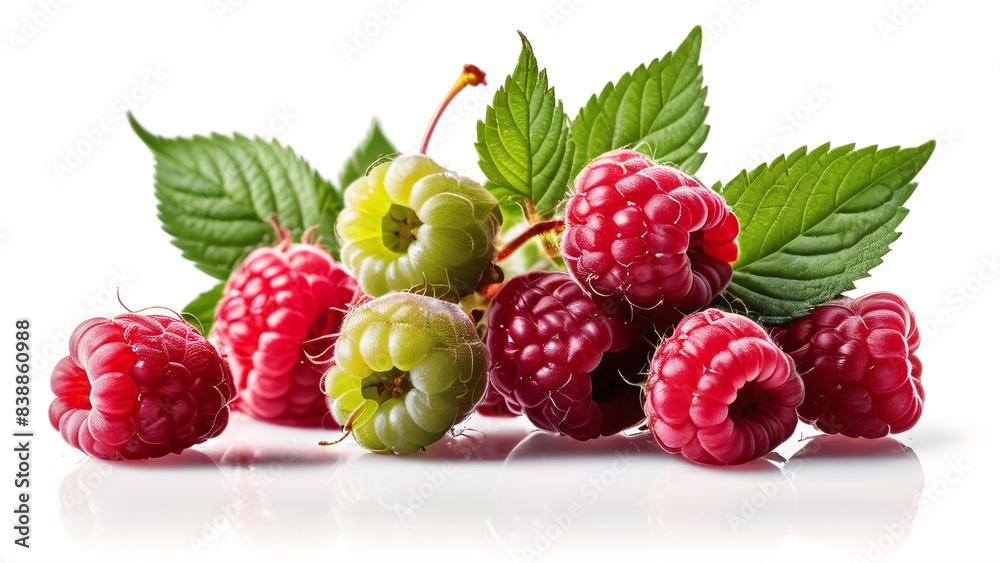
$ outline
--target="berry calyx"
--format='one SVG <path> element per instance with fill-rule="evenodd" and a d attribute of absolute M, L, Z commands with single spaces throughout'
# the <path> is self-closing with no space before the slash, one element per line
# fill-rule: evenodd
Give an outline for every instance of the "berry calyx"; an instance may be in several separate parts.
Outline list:
<path fill-rule="evenodd" d="M 616 150 L 597 157 L 580 172 L 575 181 L 575 192 L 568 202 L 561 248 L 567 269 L 580 284 L 597 297 L 610 299 L 632 308 L 635 313 L 651 320 L 661 331 L 669 328 L 684 315 L 704 308 L 725 289 L 732 277 L 732 264 L 737 258 L 738 221 L 722 197 L 678 169 L 655 164 L 648 156 L 631 150 Z"/>
<path fill-rule="evenodd" d="M 745 317 L 712 309 L 686 316 L 677 326 L 674 334 L 660 344 L 652 360 L 647 384 L 645 409 L 652 434 L 667 452 L 682 454 L 687 460 L 710 465 L 735 465 L 755 460 L 768 453 L 791 436 L 797 423 L 796 408 L 803 400 L 803 384 L 791 360 L 768 336 L 762 327 Z"/>
<path fill-rule="evenodd" d="M 800 418 L 826 433 L 856 437 L 877 438 L 911 429 L 921 416 L 924 399 L 924 389 L 921 381 L 922 365 L 915 353 L 920 341 L 919 331 L 913 315 L 905 301 L 899 295 L 879 291 L 856 299 L 842 297 L 814 308 L 804 317 L 772 330 L 773 337 L 794 360 L 805 385 L 805 399 L 798 410 Z"/>
<path fill-rule="evenodd" d="M 345 319 L 335 349 L 335 365 L 327 372 L 323 383 L 325 393 L 332 398 L 332 413 L 341 424 L 350 424 L 350 431 L 359 444 L 373 451 L 409 454 L 438 440 L 457 422 L 469 414 L 484 392 L 485 349 L 470 318 L 457 305 L 417 294 L 394 292 L 365 303 L 351 310 Z"/>
<path fill-rule="evenodd" d="M 289 232 L 276 227 L 280 241 L 273 247 L 262 247 L 251 252 L 229 277 L 216 310 L 211 336 L 225 353 L 230 363 L 239 395 L 233 406 L 255 418 L 273 423 L 301 427 L 336 427 L 319 384 L 322 376 L 332 361 L 334 343 L 344 314 L 360 292 L 356 280 L 322 248 L 309 242 L 310 236 L 303 235 L 304 243 L 293 243 Z"/>
<path fill-rule="evenodd" d="M 52 373 L 51 387 L 56 396 L 49 408 L 49 421 L 67 443 L 91 456 L 111 460 L 135 460 L 159 457 L 189 448 L 221 433 L 229 421 L 229 403 L 234 395 L 234 385 L 228 367 L 214 347 L 191 324 L 179 319 L 157 315 L 122 314 L 112 319 L 95 318 L 82 322 L 70 336 L 69 355 L 58 362 Z"/>
<path fill-rule="evenodd" d="M 507 281 L 495 295 L 487 314 L 486 342 L 489 362 L 488 380 L 494 390 L 505 399 L 507 410 L 526 415 L 536 426 L 582 440 L 613 434 L 639 423 L 643 417 L 640 390 L 629 382 L 640 383 L 650 347 L 643 339 L 640 329 L 616 311 L 612 303 L 606 308 L 598 304 L 565 272 L 545 272 L 531 271 Z M 490 405 L 491 410 L 502 412 L 499 405 Z"/>

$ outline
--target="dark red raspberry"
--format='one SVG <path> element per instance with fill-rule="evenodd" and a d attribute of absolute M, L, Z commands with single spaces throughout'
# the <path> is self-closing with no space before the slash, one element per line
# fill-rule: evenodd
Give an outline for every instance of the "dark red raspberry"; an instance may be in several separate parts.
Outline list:
<path fill-rule="evenodd" d="M 504 398 L 510 411 L 524 414 L 539 428 L 555 431 L 582 440 L 613 434 L 636 424 L 643 418 L 639 389 L 624 380 L 639 382 L 651 347 L 645 342 L 638 327 L 614 311 L 612 304 L 606 312 L 565 272 L 544 272 L 532 271 L 514 278 L 504 284 L 495 296 L 488 311 L 486 337 L 489 381 Z"/>
<path fill-rule="evenodd" d="M 914 316 L 903 299 L 894 293 L 878 292 L 855 299 L 842 297 L 813 309 L 809 314 L 786 325 L 772 329 L 773 338 L 793 358 L 805 384 L 806 397 L 798 411 L 800 418 L 826 433 L 857 437 L 876 438 L 911 429 L 921 415 L 924 396 L 921 380 L 922 366 L 915 354 L 920 338 Z"/>
<path fill-rule="evenodd" d="M 95 318 L 83 322 L 72 334 L 69 345 L 70 355 L 59 361 L 52 372 L 51 387 L 56 396 L 49 409 L 50 422 L 69 444 L 92 456 L 104 459 L 133 460 L 160 457 L 172 452 L 176 453 L 217 435 L 226 427 L 229 417 L 228 404 L 233 396 L 233 381 L 225 362 L 213 346 L 189 323 L 166 316 L 126 314 L 111 319 Z"/>
<path fill-rule="evenodd" d="M 239 395 L 233 407 L 261 420 L 291 426 L 336 428 L 337 424 L 330 413 L 320 383 L 323 373 L 332 365 L 335 339 L 346 311 L 360 293 L 355 279 L 323 249 L 313 244 L 292 242 L 288 232 L 284 230 L 282 240 L 274 247 L 265 247 L 254 250 L 231 275 L 225 286 L 224 294 L 217 306 L 212 336 L 229 359 Z"/>
<path fill-rule="evenodd" d="M 565 231 L 562 238 L 562 254 L 570 274 L 594 295 L 627 304 L 664 331 L 686 314 L 704 308 L 725 289 L 732 277 L 732 264 L 737 258 L 738 221 L 723 198 L 678 169 L 654 164 L 646 155 L 631 150 L 615 150 L 592 160 L 575 179 L 575 192 L 567 206 Z"/>
<path fill-rule="evenodd" d="M 503 395 L 487 380 L 486 390 L 482 399 L 476 407 L 476 411 L 483 415 L 493 417 L 510 417 L 517 416 L 517 413 L 511 411 L 508 407 Z"/>
<path fill-rule="evenodd" d="M 672 336 L 661 343 L 653 357 L 646 389 L 646 410 L 649 426 L 660 445 L 669 452 L 677 453 L 694 462 L 715 465 L 733 465 L 752 461 L 768 453 L 791 436 L 797 424 L 796 409 L 803 399 L 803 384 L 791 360 L 768 336 L 763 328 L 746 317 L 710 309 L 684 318 Z"/>

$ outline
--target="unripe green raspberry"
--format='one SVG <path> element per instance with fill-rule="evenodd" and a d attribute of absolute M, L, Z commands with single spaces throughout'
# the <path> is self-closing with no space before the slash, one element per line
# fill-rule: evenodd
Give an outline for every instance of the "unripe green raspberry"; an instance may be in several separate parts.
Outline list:
<path fill-rule="evenodd" d="M 323 390 L 332 398 L 332 412 L 339 423 L 350 428 L 356 441 L 365 448 L 375 451 L 402 454 L 412 453 L 438 440 L 458 421 L 467 417 L 485 390 L 485 348 L 470 318 L 456 305 L 418 294 L 393 292 L 366 303 L 350 311 L 344 321 L 334 354 L 336 365 L 326 373 Z"/>
<path fill-rule="evenodd" d="M 342 243 L 341 259 L 367 294 L 375 296 L 421 287 L 426 294 L 442 297 L 449 294 L 457 298 L 470 294 L 476 289 L 484 272 L 489 268 L 494 249 L 493 242 L 498 227 L 496 199 L 477 182 L 449 171 L 425 155 L 409 155 L 376 166 L 348 187 L 344 195 L 345 205 L 337 220 L 337 233 Z"/>

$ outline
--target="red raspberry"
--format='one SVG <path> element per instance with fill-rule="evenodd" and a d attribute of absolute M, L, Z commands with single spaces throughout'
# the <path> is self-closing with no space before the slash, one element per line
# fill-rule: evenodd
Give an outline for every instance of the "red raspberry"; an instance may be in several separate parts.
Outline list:
<path fill-rule="evenodd" d="M 495 417 L 512 417 L 517 416 L 517 413 L 511 411 L 508 407 L 503 395 L 487 379 L 487 386 L 483 397 L 476 407 L 476 411 L 484 416 Z"/>
<path fill-rule="evenodd" d="M 558 432 L 580 440 L 616 433 L 640 422 L 643 417 L 639 390 L 624 380 L 640 381 L 649 348 L 637 327 L 612 310 L 606 312 L 565 272 L 544 272 L 532 271 L 514 278 L 504 284 L 494 298 L 488 311 L 486 337 L 489 381 L 504 398 L 510 411 L 525 414 L 537 427 Z"/>
<path fill-rule="evenodd" d="M 876 438 L 911 429 L 921 415 L 924 396 L 921 380 L 922 366 L 915 354 L 920 338 L 914 316 L 903 299 L 894 293 L 880 292 L 854 299 L 842 297 L 813 309 L 809 314 L 786 325 L 772 329 L 773 337 L 794 360 L 805 384 L 806 397 L 798 411 L 800 418 L 826 433 L 857 437 Z"/>
<path fill-rule="evenodd" d="M 263 421 L 299 427 L 337 427 L 320 386 L 321 375 L 332 365 L 335 339 L 346 311 L 359 294 L 357 283 L 326 251 L 312 244 L 291 242 L 290 234 L 286 230 L 278 246 L 255 249 L 231 275 L 225 286 L 224 294 L 217 306 L 212 335 L 229 359 L 239 395 L 233 407 Z"/>
<path fill-rule="evenodd" d="M 228 368 L 214 347 L 189 323 L 166 316 L 126 314 L 111 319 L 95 318 L 83 322 L 72 334 L 69 344 L 70 355 L 56 364 L 50 385 L 56 397 L 49 409 L 50 422 L 70 445 L 97 458 L 133 460 L 160 457 L 172 452 L 176 453 L 217 435 L 226 427 L 229 417 L 228 403 L 233 398 L 233 382 Z"/>
<path fill-rule="evenodd" d="M 562 254 L 570 274 L 594 295 L 628 304 L 663 330 L 676 323 L 683 315 L 704 308 L 725 289 L 732 277 L 732 264 L 737 258 L 738 221 L 723 198 L 678 169 L 654 164 L 646 155 L 631 150 L 615 150 L 592 160 L 575 179 L 575 193 L 567 205 L 566 228 L 562 238 Z"/>
<path fill-rule="evenodd" d="M 768 453 L 792 435 L 797 422 L 795 409 L 803 399 L 803 384 L 791 360 L 768 336 L 762 327 L 745 317 L 711 309 L 684 318 L 672 336 L 661 343 L 652 360 L 649 379 L 646 385 L 648 424 L 658 442 L 668 452 L 681 454 L 690 461 L 714 465 L 732 465 L 752 461 Z"/>

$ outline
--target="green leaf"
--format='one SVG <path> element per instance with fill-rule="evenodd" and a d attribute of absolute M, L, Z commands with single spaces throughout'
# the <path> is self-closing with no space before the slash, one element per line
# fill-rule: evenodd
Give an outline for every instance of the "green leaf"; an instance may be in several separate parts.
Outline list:
<path fill-rule="evenodd" d="M 564 198 L 568 191 L 574 146 L 570 139 L 569 121 L 564 111 L 562 101 L 556 99 L 554 88 L 549 88 L 546 69 L 539 71 L 538 64 L 527 38 L 519 32 L 523 44 L 518 62 L 513 72 L 494 96 L 492 105 L 487 107 L 485 121 L 477 122 L 477 149 L 480 168 L 489 180 L 487 187 L 498 200 L 512 195 L 520 203 L 526 200 L 532 203 L 538 215 L 546 215 Z"/>
<path fill-rule="evenodd" d="M 133 129 L 153 153 L 156 161 L 155 186 L 159 216 L 164 230 L 174 238 L 173 242 L 199 269 L 220 280 L 225 280 L 230 273 L 251 250 L 272 240 L 273 230 L 267 218 L 273 213 L 280 226 L 299 237 L 308 227 L 330 223 L 339 211 L 339 198 L 330 183 L 322 179 L 302 158 L 276 141 L 267 142 L 259 138 L 251 139 L 240 135 L 166 139 L 149 133 L 130 114 L 129 119 Z M 332 236 L 323 242 L 336 257 L 336 240 Z"/>
<path fill-rule="evenodd" d="M 881 149 L 873 146 L 855 151 L 853 144 L 831 149 L 828 143 L 810 152 L 804 147 L 748 172 L 744 171 L 723 187 L 718 183 L 712 188 L 723 195 L 740 221 L 739 254 L 728 291 L 764 322 L 783 323 L 805 314 L 811 308 L 855 287 L 853 281 L 869 276 L 869 271 L 880 263 L 899 234 L 896 229 L 909 211 L 902 206 L 918 185 L 911 181 L 931 156 L 935 145 L 932 141 L 915 148 L 901 149 L 897 147 Z"/>
<path fill-rule="evenodd" d="M 384 157 L 398 154 L 398 150 L 387 138 L 384 134 L 377 119 L 373 119 L 371 127 L 367 135 L 355 149 L 351 156 L 345 163 L 339 177 L 339 182 L 341 190 L 345 189 L 358 178 L 364 176 L 371 165 Z"/>
<path fill-rule="evenodd" d="M 318 188 L 320 216 L 317 233 L 319 243 L 329 250 L 336 260 L 339 260 L 339 249 L 335 229 L 336 220 L 344 205 L 342 193 L 314 171 L 314 181 Z"/>
<path fill-rule="evenodd" d="M 215 308 L 222 296 L 225 282 L 221 282 L 213 288 L 201 294 L 186 306 L 181 312 L 194 316 L 200 323 L 203 335 L 208 336 L 214 321 Z"/>
<path fill-rule="evenodd" d="M 610 150 L 629 146 L 660 163 L 671 162 L 692 176 L 699 168 L 707 155 L 697 152 L 707 138 L 709 127 L 705 122 L 708 111 L 706 104 L 707 88 L 703 86 L 702 67 L 699 63 L 702 34 L 700 27 L 695 27 L 675 52 L 669 52 L 661 59 L 655 59 L 647 65 L 640 65 L 632 73 L 623 75 L 616 84 L 608 83 L 599 95 L 592 96 L 573 121 L 572 138 L 577 146 L 572 171 L 573 178 L 594 158 Z"/>

